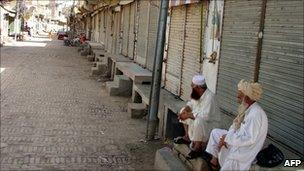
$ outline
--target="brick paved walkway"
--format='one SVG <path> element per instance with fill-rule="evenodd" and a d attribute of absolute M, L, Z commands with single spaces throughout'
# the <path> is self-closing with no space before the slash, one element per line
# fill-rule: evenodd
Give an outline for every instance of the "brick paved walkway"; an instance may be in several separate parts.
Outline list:
<path fill-rule="evenodd" d="M 99 169 L 103 170 L 116 169 L 152 169 L 155 149 L 160 144 L 154 143 L 144 143 L 139 141 L 144 137 L 145 125 L 145 120 L 131 120 L 126 111 L 126 103 L 130 100 L 126 98 L 109 98 L 102 87 L 103 83 L 89 77 L 90 69 L 90 63 L 77 54 L 76 48 L 64 47 L 61 41 L 56 40 L 51 42 L 33 42 L 22 47 L 5 47 L 1 49 L 1 67 L 6 69 L 1 73 L 1 170 L 29 170 L 86 169 Z M 30 45 L 42 45 L 46 43 L 46 47 L 30 47 Z"/>

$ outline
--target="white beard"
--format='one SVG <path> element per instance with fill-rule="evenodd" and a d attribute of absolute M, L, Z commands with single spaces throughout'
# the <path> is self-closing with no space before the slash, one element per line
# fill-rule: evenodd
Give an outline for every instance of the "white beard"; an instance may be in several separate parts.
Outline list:
<path fill-rule="evenodd" d="M 244 115 L 244 114 L 248 107 L 248 104 L 245 103 L 243 99 L 242 102 L 239 106 L 238 109 L 238 113 L 237 117 L 233 120 L 233 127 L 235 130 L 239 129 L 240 126 L 243 121 L 245 116 Z"/>
<path fill-rule="evenodd" d="M 242 101 L 238 108 L 238 113 L 239 115 L 243 113 L 247 110 L 248 106 L 248 104 L 247 104 L 243 101 Z"/>

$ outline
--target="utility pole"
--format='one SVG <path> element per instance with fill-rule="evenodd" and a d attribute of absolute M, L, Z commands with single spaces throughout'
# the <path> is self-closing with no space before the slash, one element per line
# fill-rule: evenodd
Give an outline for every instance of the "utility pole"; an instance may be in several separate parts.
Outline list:
<path fill-rule="evenodd" d="M 17 32 L 19 24 L 19 10 L 20 6 L 19 8 L 20 3 L 19 5 L 19 0 L 16 0 L 16 9 L 15 24 L 15 38 L 14 36 L 16 42 L 17 40 Z"/>
<path fill-rule="evenodd" d="M 161 84 L 162 64 L 163 60 L 164 48 L 165 39 L 166 27 L 168 11 L 169 1 L 167 0 L 161 0 L 161 4 L 160 11 L 158 26 L 157 37 L 155 52 L 155 57 L 153 69 L 152 80 L 152 85 L 150 94 L 149 109 L 149 118 L 147 123 L 147 127 L 146 138 L 149 140 L 153 140 L 154 138 L 155 133 L 157 124 L 157 115 L 159 104 L 160 92 Z"/>

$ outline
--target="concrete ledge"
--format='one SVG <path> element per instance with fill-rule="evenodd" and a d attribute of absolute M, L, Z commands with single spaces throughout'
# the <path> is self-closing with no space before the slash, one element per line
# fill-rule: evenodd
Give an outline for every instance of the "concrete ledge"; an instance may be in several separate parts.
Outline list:
<path fill-rule="evenodd" d="M 88 61 L 93 62 L 95 58 L 94 57 L 93 55 L 88 55 L 87 57 Z"/>
<path fill-rule="evenodd" d="M 186 171 L 191 170 L 185 166 L 173 153 L 172 150 L 167 147 L 164 147 L 164 148 L 157 150 L 155 157 L 154 169 L 156 170 L 167 171 Z"/>
<path fill-rule="evenodd" d="M 147 115 L 147 109 L 146 104 L 142 103 L 128 103 L 128 110 L 127 108 L 129 115 L 130 113 L 131 118 L 141 118 Z"/>
<path fill-rule="evenodd" d="M 176 155 L 177 153 L 178 158 L 192 170 L 197 171 L 204 171 L 209 169 L 208 166 L 207 162 L 201 158 L 198 158 L 189 160 L 186 158 L 190 150 L 188 146 L 183 144 L 174 144 L 174 148 L 173 150 Z"/>
<path fill-rule="evenodd" d="M 109 53 L 105 53 L 105 58 L 107 59 L 108 65 L 108 78 L 109 76 L 112 80 L 114 78 L 116 65 L 117 62 L 131 62 L 133 61 L 128 58 L 127 58 L 122 55 Z"/>
<path fill-rule="evenodd" d="M 129 62 L 116 62 L 116 69 L 115 73 L 120 72 L 127 76 L 131 79 L 132 79 L 134 83 L 142 83 L 146 82 L 147 83 L 151 82 L 152 78 L 152 72 L 148 70 L 141 67 L 137 64 Z"/>
<path fill-rule="evenodd" d="M 132 95 L 132 81 L 127 77 L 123 75 L 116 75 L 114 79 L 114 81 L 110 81 L 106 82 L 106 89 L 110 96 L 121 96 L 128 97 Z"/>
<path fill-rule="evenodd" d="M 136 103 L 141 102 L 142 102 L 148 105 L 149 103 L 150 93 L 151 89 L 151 85 L 149 84 L 133 84 L 132 99 L 132 101 Z M 138 97 L 139 96 L 141 97 Z M 138 100 L 139 99 L 141 100 Z"/>
<path fill-rule="evenodd" d="M 104 49 L 104 45 L 100 43 L 90 41 L 86 42 L 88 43 L 91 49 L 91 50 L 98 49 L 103 50 Z"/>
<path fill-rule="evenodd" d="M 167 120 L 168 112 L 171 111 L 177 114 L 178 114 L 179 110 L 186 105 L 186 102 L 178 98 L 174 95 L 168 91 L 164 89 L 161 89 L 161 94 L 160 98 L 158 114 L 159 122 L 158 135 L 164 139 L 167 138 L 166 136 L 167 129 L 166 131 L 167 125 Z"/>
<path fill-rule="evenodd" d="M 90 54 L 89 50 L 84 49 L 80 51 L 80 55 L 82 56 L 86 56 Z"/>

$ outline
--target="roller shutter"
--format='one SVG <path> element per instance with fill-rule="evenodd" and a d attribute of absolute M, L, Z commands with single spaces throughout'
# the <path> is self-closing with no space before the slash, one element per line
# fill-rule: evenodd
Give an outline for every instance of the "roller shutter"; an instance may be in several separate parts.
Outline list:
<path fill-rule="evenodd" d="M 237 88 L 238 82 L 242 79 L 253 80 L 253 76 L 257 47 L 258 35 L 261 11 L 262 0 L 240 1 L 226 0 L 224 7 L 224 12 L 222 36 L 221 51 L 220 55 L 219 68 L 218 85 L 217 94 L 218 94 L 221 107 L 225 112 L 232 113 L 236 113 L 238 104 L 236 100 Z"/>
<path fill-rule="evenodd" d="M 304 61 L 303 56 L 303 1 L 301 0 L 286 1 L 280 0 L 267 0 L 266 11 L 263 42 L 262 51 L 259 80 L 263 85 L 264 89 L 263 97 L 260 102 L 267 114 L 269 119 L 269 132 L 271 136 L 294 149 L 303 154 L 304 131 L 303 126 L 303 71 L 303 65 Z"/>
<path fill-rule="evenodd" d="M 137 53 L 136 54 L 136 62 L 143 66 L 145 66 L 146 62 L 147 48 L 147 42 L 148 36 L 147 31 L 148 33 L 149 14 L 149 10 L 150 2 L 147 0 L 143 0 L 145 1 L 138 1 L 139 5 L 139 9 L 138 14 L 139 15 L 138 24 L 137 40 L 136 49 Z"/>
<path fill-rule="evenodd" d="M 184 42 L 184 37 L 186 10 L 185 6 L 178 6 L 176 7 L 172 7 L 171 10 L 170 31 L 169 29 L 168 51 L 167 56 L 165 75 L 165 89 L 176 95 L 180 95 L 179 92 L 180 92 L 181 68 L 183 50 Z"/>
<path fill-rule="evenodd" d="M 135 29 L 135 12 L 136 6 L 135 2 L 133 3 L 131 3 L 130 7 L 130 11 L 129 16 L 130 14 L 129 26 L 128 43 L 128 57 L 132 59 L 134 58 L 133 53 L 134 55 L 134 47 L 135 33 L 134 35 Z"/>
<path fill-rule="evenodd" d="M 114 15 L 113 31 L 113 40 L 112 53 L 117 54 L 120 52 L 120 19 L 121 13 L 119 12 L 115 12 Z"/>
<path fill-rule="evenodd" d="M 100 42 L 103 44 L 105 44 L 105 17 L 104 12 L 103 10 L 100 14 Z"/>
<path fill-rule="evenodd" d="M 123 33 L 122 42 L 122 52 L 121 52 L 124 56 L 128 56 L 128 45 L 129 39 L 128 41 L 129 33 L 129 29 L 130 25 L 129 27 L 130 13 L 130 5 L 126 5 L 122 7 L 124 8 L 123 9 L 122 12 L 123 10 L 122 21 L 122 32 L 123 30 L 122 35 Z"/>
<path fill-rule="evenodd" d="M 112 29 L 112 14 L 111 10 L 107 10 L 106 13 L 106 36 L 107 44 L 106 42 L 107 48 L 107 52 L 112 52 L 112 38 L 113 34 Z"/>
<path fill-rule="evenodd" d="M 146 63 L 147 68 L 152 71 L 153 69 L 154 60 L 155 54 L 156 42 L 157 36 L 158 22 L 160 5 L 160 1 L 150 1 L 150 6 L 149 21 L 148 40 L 147 58 Z"/>
<path fill-rule="evenodd" d="M 200 72 L 200 67 L 201 65 L 200 61 L 201 57 L 200 56 L 201 38 L 202 28 L 206 25 L 204 24 L 202 25 L 202 17 L 205 18 L 202 15 L 202 3 L 198 3 L 200 4 L 192 4 L 187 6 L 186 9 L 185 41 L 184 48 L 182 67 L 181 80 L 181 98 L 184 100 L 188 100 L 190 96 L 191 91 L 191 87 L 192 77 Z"/>
<path fill-rule="evenodd" d="M 95 42 L 98 42 L 99 40 L 99 15 L 97 14 L 94 16 L 95 18 L 94 17 L 95 21 L 94 23 L 95 25 L 95 31 L 94 38 Z"/>

